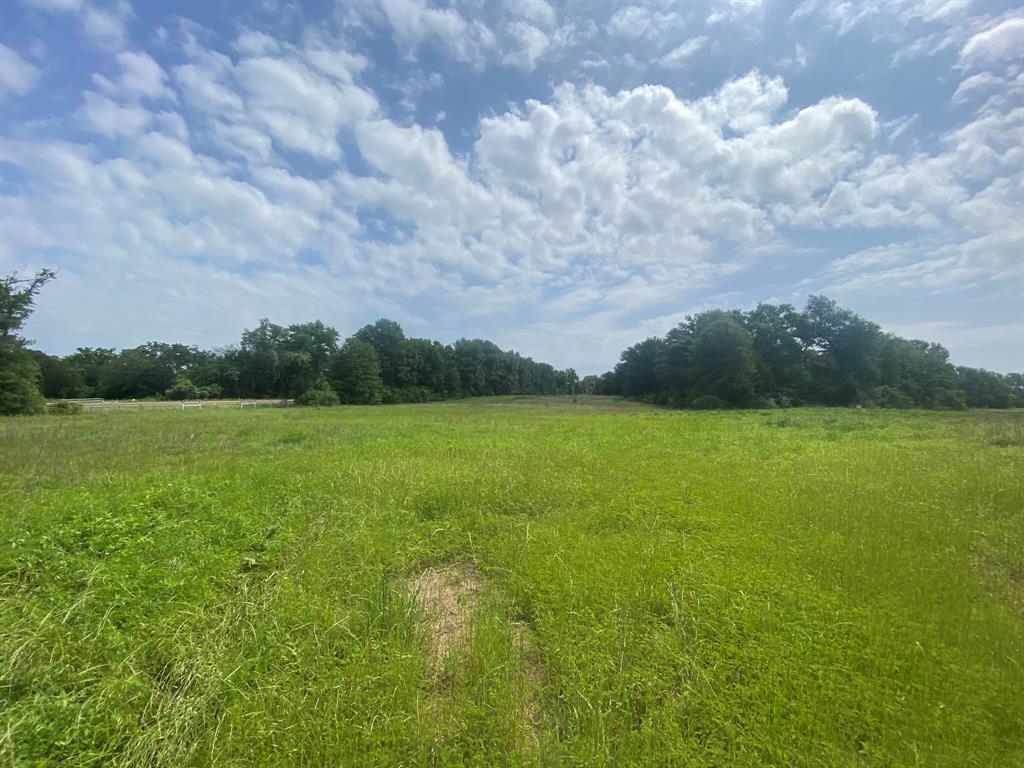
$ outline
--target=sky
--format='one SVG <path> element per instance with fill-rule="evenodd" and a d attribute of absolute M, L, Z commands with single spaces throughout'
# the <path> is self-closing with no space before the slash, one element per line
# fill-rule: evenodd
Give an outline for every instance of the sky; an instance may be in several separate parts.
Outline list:
<path fill-rule="evenodd" d="M 158 339 L 214 347 L 234 343 L 263 316 L 281 324 L 321 319 L 346 335 L 382 316 L 399 321 L 408 335 L 449 341 L 479 336 L 580 374 L 608 371 L 628 344 L 668 331 L 688 314 L 712 308 L 752 308 L 762 301 L 801 304 L 822 292 L 894 333 L 944 343 L 954 363 L 1006 372 L 1024 368 L 1024 5 L 976 0 L 844 0 L 597 3 L 370 0 L 366 2 L 5 0 L 0 10 L 0 274 L 54 267 L 59 277 L 45 287 L 25 332 L 46 352 L 65 355 L 79 346 L 127 347 Z"/>

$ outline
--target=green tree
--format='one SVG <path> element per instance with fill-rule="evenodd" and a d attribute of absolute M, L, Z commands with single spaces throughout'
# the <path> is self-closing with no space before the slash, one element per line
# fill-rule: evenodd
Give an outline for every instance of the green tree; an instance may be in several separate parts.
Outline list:
<path fill-rule="evenodd" d="M 638 397 L 654 395 L 658 389 L 658 379 L 656 368 L 659 356 L 665 345 L 665 341 L 656 337 L 650 337 L 624 350 L 615 369 L 615 376 L 620 393 L 628 397 Z"/>
<path fill-rule="evenodd" d="M 880 330 L 876 324 L 869 322 L 825 296 L 810 296 L 805 312 L 798 323 L 798 332 L 811 356 L 811 376 L 816 400 L 827 405 L 851 405 L 878 383 L 878 358 Z"/>
<path fill-rule="evenodd" d="M 380 367 L 380 374 L 384 385 L 390 389 L 399 389 L 413 384 L 415 379 L 412 368 L 409 346 L 401 326 L 393 320 L 379 319 L 374 324 L 365 326 L 354 334 L 355 338 L 372 346 L 377 353 Z"/>
<path fill-rule="evenodd" d="M 756 378 L 751 335 L 736 318 L 723 313 L 706 323 L 700 323 L 694 338 L 691 359 L 692 381 L 692 398 L 717 397 L 730 406 L 743 407 L 751 405 L 754 399 Z"/>
<path fill-rule="evenodd" d="M 239 387 L 242 394 L 252 397 L 267 397 L 278 394 L 278 380 L 281 362 L 281 356 L 286 338 L 286 332 L 284 328 L 263 317 L 255 329 L 248 329 L 243 332 L 239 350 L 240 373 L 239 380 Z"/>
<path fill-rule="evenodd" d="M 331 371 L 334 388 L 342 402 L 354 404 L 373 404 L 381 402 L 384 388 L 379 360 L 376 349 L 370 344 L 355 337 L 350 337 L 334 356 L 331 366 Z"/>
<path fill-rule="evenodd" d="M 991 408 L 1002 409 L 1009 408 L 1016 398 L 1014 390 L 1008 378 L 998 373 L 990 371 L 961 366 L 956 369 L 955 374 L 957 386 L 964 392 L 967 406 L 973 408 Z"/>
<path fill-rule="evenodd" d="M 810 380 L 808 356 L 796 335 L 802 315 L 790 304 L 776 305 L 762 303 L 745 315 L 745 325 L 751 335 L 759 393 L 782 402 L 799 403 L 806 399 Z"/>
<path fill-rule="evenodd" d="M 15 273 L 0 279 L 0 414 L 6 415 L 40 413 L 44 408 L 44 399 L 39 388 L 40 368 L 33 355 L 27 348 L 28 342 L 19 333 L 33 310 L 36 296 L 45 283 L 56 276 L 50 269 L 42 269 L 31 278 L 19 279 Z"/>
<path fill-rule="evenodd" d="M 57 399 L 87 397 L 87 390 L 82 369 L 74 364 L 70 356 L 65 358 L 50 355 L 37 351 L 32 351 L 40 371 L 40 386 L 44 397 Z"/>

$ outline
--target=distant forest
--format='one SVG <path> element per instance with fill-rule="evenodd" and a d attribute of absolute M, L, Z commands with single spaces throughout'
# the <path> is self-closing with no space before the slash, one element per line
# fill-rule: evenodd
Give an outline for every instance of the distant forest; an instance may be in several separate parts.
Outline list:
<path fill-rule="evenodd" d="M 906 339 L 882 332 L 878 326 L 824 296 L 811 296 L 803 312 L 790 305 L 762 304 L 750 312 L 715 310 L 690 316 L 663 337 L 651 337 L 624 350 L 615 369 L 593 382 L 583 381 L 593 392 L 620 395 L 675 407 L 704 408 L 780 407 L 810 405 L 943 409 L 1024 407 L 1024 377 L 1019 373 L 1006 374 L 950 364 L 948 351 L 940 344 Z"/>
<path fill-rule="evenodd" d="M 386 318 L 364 327 L 341 343 L 338 331 L 319 321 L 282 326 L 265 319 L 255 328 L 244 332 L 238 345 L 210 352 L 190 345 L 152 342 L 116 353 L 113 349 L 82 348 L 63 358 L 36 352 L 43 394 L 49 398 L 102 397 L 112 399 L 163 397 L 170 399 L 235 398 L 295 398 L 315 404 L 349 403 L 354 404 L 418 402 L 476 396 L 511 394 L 561 394 L 576 392 L 580 382 L 574 370 L 559 370 L 480 339 L 460 339 L 450 346 L 422 338 L 407 338 L 399 324 Z"/>
<path fill-rule="evenodd" d="M 948 409 L 1024 407 L 1024 377 L 952 365 L 942 345 L 898 338 L 823 296 L 812 296 L 803 312 L 790 305 L 761 305 L 749 312 L 716 310 L 693 315 L 663 337 L 651 337 L 625 350 L 613 372 L 580 379 L 572 368 L 560 370 L 484 340 L 463 338 L 448 346 L 428 339 L 407 338 L 398 323 L 382 318 L 342 341 L 339 332 L 319 321 L 282 326 L 265 319 L 242 335 L 238 345 L 211 351 L 180 343 L 152 342 L 128 349 L 82 348 L 62 358 L 31 349 L 19 332 L 32 311 L 36 294 L 55 274 L 45 269 L 29 280 L 8 275 L 0 284 L 0 413 L 39 413 L 43 399 L 123 399 L 294 398 L 299 404 L 320 405 L 419 402 L 477 396 L 529 394 L 615 394 L 676 407 L 699 408 L 780 407 L 818 405 Z"/>

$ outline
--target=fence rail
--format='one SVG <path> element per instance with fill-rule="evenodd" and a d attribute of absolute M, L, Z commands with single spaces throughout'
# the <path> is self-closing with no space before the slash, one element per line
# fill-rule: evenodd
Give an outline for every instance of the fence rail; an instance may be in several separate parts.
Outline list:
<path fill-rule="evenodd" d="M 213 400 L 153 401 L 86 399 L 66 400 L 80 403 L 84 410 L 94 411 L 162 409 L 173 409 L 184 410 L 190 408 L 223 408 L 228 407 L 243 408 L 289 407 L 295 404 L 293 399 L 223 399 Z"/>

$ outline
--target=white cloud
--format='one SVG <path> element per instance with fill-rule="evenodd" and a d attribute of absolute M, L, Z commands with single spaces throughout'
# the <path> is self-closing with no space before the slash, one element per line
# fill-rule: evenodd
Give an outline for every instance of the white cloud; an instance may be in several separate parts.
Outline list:
<path fill-rule="evenodd" d="M 770 243 L 780 204 L 798 210 L 813 203 L 858 158 L 876 130 L 874 112 L 857 100 L 826 99 L 779 123 L 772 120 L 787 98 L 783 81 L 755 72 L 726 84 L 709 99 L 688 103 L 664 87 L 644 86 L 613 93 L 598 87 L 559 86 L 548 103 L 529 101 L 523 109 L 483 119 L 470 156 L 455 157 L 439 130 L 399 125 L 376 115 L 372 99 L 361 109 L 339 109 L 337 99 L 350 84 L 322 78 L 288 50 L 279 57 L 244 58 L 236 65 L 208 54 L 174 73 L 182 87 L 211 82 L 232 98 L 204 126 L 205 136 L 233 153 L 224 162 L 196 153 L 189 136 L 166 112 L 159 117 L 168 133 L 146 132 L 156 118 L 96 94 L 87 96 L 82 119 L 123 145 L 114 165 L 83 149 L 66 148 L 48 162 L 40 145 L 18 153 L 33 168 L 45 169 L 36 182 L 48 201 L 36 214 L 46 219 L 67 216 L 67 225 L 48 231 L 45 242 L 75 249 L 96 247 L 105 238 L 114 252 L 163 254 L 285 265 L 312 247 L 371 293 L 432 290 L 452 313 L 489 314 L 534 301 L 543 292 L 586 287 L 610 313 L 628 313 L 672 298 L 679 284 L 697 285 L 741 267 L 714 243 Z M 265 124 L 278 144 L 330 159 L 339 127 L 349 126 L 371 176 L 339 171 L 327 182 L 304 178 L 276 162 L 273 146 L 255 126 Z M 384 241 L 356 218 L 382 212 L 399 227 Z M 105 189 L 104 205 L 69 214 L 71 201 L 87 188 Z M 501 296 L 483 302 L 474 284 L 502 284 Z M 568 299 L 551 304 L 570 314 L 583 304 Z M 70 235 L 76 227 L 92 233 L 81 243 Z M 284 116 L 288 125 L 268 123 L 267 114 Z M 42 190 L 66 186 L 67 193 L 49 195 Z M 247 175 L 230 170 L 240 160 Z M 737 135 L 722 135 L 728 125 Z"/>
<path fill-rule="evenodd" d="M 981 93 L 995 91 L 1004 85 L 1004 79 L 989 72 L 983 72 L 967 78 L 961 82 L 951 98 L 954 103 L 960 103 L 965 102 Z"/>
<path fill-rule="evenodd" d="M 785 57 L 779 61 L 779 66 L 785 68 L 792 69 L 798 72 L 805 69 L 809 61 L 806 48 L 799 43 L 795 43 L 794 53 L 790 56 Z"/>
<path fill-rule="evenodd" d="M 1024 244 L 1012 225 L 1022 202 L 1024 108 L 1014 108 L 1010 84 L 1019 76 L 982 73 L 962 81 L 952 100 L 988 99 L 973 121 L 935 137 L 936 144 L 891 141 L 909 133 L 912 117 L 882 123 L 866 100 L 836 96 L 792 104 L 784 79 L 754 68 L 701 97 L 685 98 L 663 86 L 648 84 L 614 90 L 590 83 L 554 85 L 549 96 L 497 109 L 469 126 L 453 115 L 450 130 L 465 130 L 466 141 L 413 121 L 423 92 L 441 85 L 441 76 L 403 62 L 401 72 L 370 72 L 370 61 L 324 31 L 306 31 L 299 44 L 245 29 L 234 42 L 231 57 L 203 46 L 214 37 L 186 26 L 182 50 L 168 53 L 170 79 L 149 55 L 121 50 L 111 60 L 120 68 L 83 96 L 79 124 L 108 140 L 79 144 L 46 141 L 46 134 L 0 148 L 0 158 L 21 168 L 5 199 L 2 241 L 14 260 L 27 261 L 44 249 L 70 254 L 70 279 L 98 281 L 107 272 L 169 325 L 180 320 L 181 308 L 226 322 L 233 329 L 274 308 L 280 320 L 321 315 L 340 324 L 338 302 L 432 317 L 433 328 L 475 317 L 479 323 L 536 310 L 538 323 L 509 337 L 543 350 L 556 327 L 600 364 L 596 328 L 612 356 L 644 327 L 660 333 L 674 322 L 683 293 L 785 254 L 799 230 L 892 227 L 912 232 L 905 243 L 849 254 L 815 276 L 814 283 L 843 295 L 899 290 L 949 291 L 1011 279 Z M 470 16 L 471 3 L 442 8 L 411 1 L 369 10 L 374 35 L 387 28 L 407 58 L 430 45 L 450 60 L 474 66 L 498 63 L 528 71 L 591 36 L 596 27 L 565 21 L 544 2 L 487 11 L 495 31 Z M 680 17 L 646 7 L 620 9 L 608 30 L 618 37 L 648 42 Z M 661 66 L 681 66 L 709 45 L 707 38 L 646 43 Z M 956 3 L 917 8 L 916 23 L 944 23 L 959 13 Z M 757 19 L 759 10 L 714 6 L 720 21 Z M 210 296 L 227 285 L 235 292 L 230 316 Z M 601 58 L 610 41 L 596 37 L 581 54 Z M 379 101 L 368 81 L 398 93 Z M 626 58 L 611 55 L 596 65 L 612 69 Z M 803 67 L 807 52 L 797 47 L 791 66 Z"/>
<path fill-rule="evenodd" d="M 1024 17 L 1013 17 L 1004 20 L 996 25 L 972 36 L 964 46 L 961 52 L 961 58 L 968 63 L 993 62 L 1024 57 Z"/>
<path fill-rule="evenodd" d="M 23 96 L 33 88 L 41 77 L 41 72 L 40 68 L 22 59 L 17 52 L 5 45 L 0 44 L 0 104 L 11 94 Z"/>
<path fill-rule="evenodd" d="M 66 13 L 77 12 L 82 6 L 82 0 L 22 0 L 29 6 L 45 12 L 58 13 Z"/>
<path fill-rule="evenodd" d="M 116 55 L 121 71 L 116 81 L 112 81 L 101 75 L 93 75 L 94 82 L 109 95 L 130 98 L 142 97 L 152 99 L 168 98 L 172 100 L 176 98 L 174 93 L 165 83 L 167 75 L 157 62 L 145 52 L 122 51 Z"/>
<path fill-rule="evenodd" d="M 352 84 L 333 82 L 317 74 L 297 60 L 261 57 L 244 59 L 235 67 L 235 75 L 247 97 L 247 107 L 250 113 L 282 146 L 327 159 L 336 159 L 341 155 L 336 135 L 342 127 L 351 126 L 375 113 L 378 104 L 372 93 Z"/>
<path fill-rule="evenodd" d="M 232 46 L 237 52 L 245 56 L 260 56 L 276 54 L 280 51 L 280 44 L 276 39 L 260 31 L 246 29 L 241 33 Z"/>
<path fill-rule="evenodd" d="M 912 115 L 906 115 L 888 122 L 883 125 L 888 135 L 888 143 L 892 144 L 903 135 L 917 122 L 919 115 L 916 114 Z"/>
<path fill-rule="evenodd" d="M 30 8 L 47 13 L 62 14 L 75 17 L 83 35 L 91 44 L 102 49 L 117 50 L 124 47 L 127 37 L 127 22 L 135 16 L 129 0 L 114 0 L 101 4 L 84 0 L 23 0 Z"/>
<path fill-rule="evenodd" d="M 709 15 L 706 20 L 709 25 L 721 23 L 734 23 L 739 21 L 758 20 L 763 16 L 763 0 L 720 0 L 715 5 L 713 10 Z"/>
<path fill-rule="evenodd" d="M 468 21 L 454 8 L 435 8 L 428 6 L 424 0 L 381 0 L 381 7 L 397 44 L 413 52 L 423 43 L 432 43 L 458 60 L 478 67 L 482 67 L 490 50 L 496 46 L 494 34 L 488 27 L 476 20 Z"/>
<path fill-rule="evenodd" d="M 544 0 L 517 0 L 517 2 L 511 3 L 506 7 L 507 12 L 511 15 L 520 17 L 545 28 L 551 28 L 556 25 L 557 15 L 553 7 Z"/>
<path fill-rule="evenodd" d="M 534 26 L 520 21 L 515 21 L 508 25 L 508 32 L 516 44 L 515 48 L 506 52 L 503 58 L 503 63 L 520 69 L 527 72 L 531 71 L 535 68 L 537 60 L 542 56 L 549 47 L 550 43 L 548 36 L 541 30 Z"/>
<path fill-rule="evenodd" d="M 99 47 L 116 49 L 124 46 L 127 36 L 127 22 L 134 15 L 129 3 L 124 0 L 119 1 L 103 7 L 88 5 L 83 6 L 81 13 L 81 22 L 84 35 Z"/>
<path fill-rule="evenodd" d="M 650 37 L 664 33 L 666 27 L 671 26 L 679 22 L 679 16 L 673 12 L 661 13 L 642 6 L 627 6 L 616 11 L 610 18 L 606 27 L 609 34 L 630 39 L 640 39 Z"/>
<path fill-rule="evenodd" d="M 707 45 L 709 41 L 707 37 L 699 36 L 700 37 L 690 38 L 659 59 L 658 62 L 662 67 L 671 68 L 675 68 L 685 66 L 689 59 Z"/>
<path fill-rule="evenodd" d="M 78 110 L 77 116 L 89 130 L 108 137 L 124 137 L 139 134 L 151 121 L 151 113 L 141 107 L 120 105 L 109 98 L 93 92 L 85 92 L 85 104 Z"/>
<path fill-rule="evenodd" d="M 768 78 L 755 70 L 744 77 L 728 82 L 713 96 L 703 100 L 701 104 L 712 121 L 724 124 L 734 131 L 745 133 L 768 124 L 773 116 L 788 100 L 788 92 L 781 77 Z"/>

